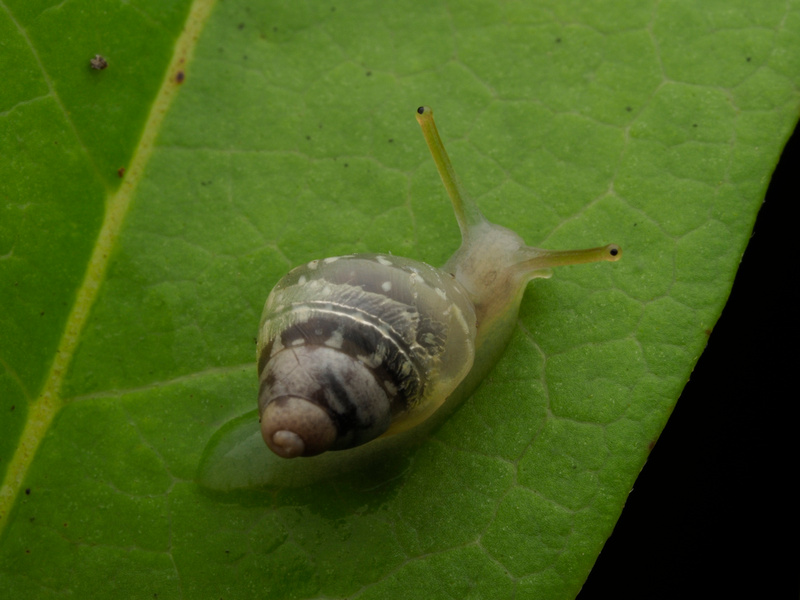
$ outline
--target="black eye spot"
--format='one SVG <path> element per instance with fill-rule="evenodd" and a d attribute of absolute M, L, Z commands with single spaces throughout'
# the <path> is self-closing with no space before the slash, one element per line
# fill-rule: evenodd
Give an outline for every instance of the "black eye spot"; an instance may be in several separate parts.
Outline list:
<path fill-rule="evenodd" d="M 613 248 L 610 250 L 610 254 L 613 256 L 617 256 L 618 252 L 619 252 L 617 248 Z"/>
<path fill-rule="evenodd" d="M 417 110 L 418 114 L 423 114 L 425 109 L 424 110 L 424 106 L 420 106 Z"/>

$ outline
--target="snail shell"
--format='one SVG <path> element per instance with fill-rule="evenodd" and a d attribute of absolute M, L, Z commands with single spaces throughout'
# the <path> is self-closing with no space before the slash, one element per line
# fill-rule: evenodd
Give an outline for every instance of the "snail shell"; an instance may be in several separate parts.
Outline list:
<path fill-rule="evenodd" d="M 379 254 L 359 254 L 315 260 L 294 269 L 277 284 L 266 301 L 258 336 L 259 409 L 262 437 L 278 456 L 289 458 L 357 447 L 381 436 L 398 434 L 428 419 L 469 374 L 474 364 L 495 358 L 509 340 L 527 282 L 536 277 L 549 277 L 551 266 L 620 259 L 621 249 L 615 245 L 576 251 L 552 251 L 529 247 L 515 232 L 488 222 L 462 189 L 440 139 L 429 107 L 420 107 L 417 118 L 453 204 L 462 234 L 462 245 L 442 269 L 405 258 Z"/>
<path fill-rule="evenodd" d="M 266 303 L 259 339 L 261 386 L 259 401 L 265 441 L 277 454 L 289 457 L 357 446 L 388 432 L 396 433 L 413 425 L 443 402 L 473 365 L 476 315 L 465 290 L 452 275 L 420 262 L 375 253 L 316 260 L 293 270 L 274 288 Z"/>

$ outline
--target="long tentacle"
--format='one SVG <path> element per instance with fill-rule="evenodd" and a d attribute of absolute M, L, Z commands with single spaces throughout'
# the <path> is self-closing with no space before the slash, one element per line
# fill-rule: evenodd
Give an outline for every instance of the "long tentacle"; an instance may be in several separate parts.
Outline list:
<path fill-rule="evenodd" d="M 486 220 L 471 197 L 467 194 L 454 170 L 440 137 L 433 118 L 433 110 L 427 106 L 422 106 L 417 109 L 416 117 L 434 160 L 441 178 L 450 197 L 462 235 L 462 239 L 467 239 L 469 232 L 482 224 L 486 223 Z"/>

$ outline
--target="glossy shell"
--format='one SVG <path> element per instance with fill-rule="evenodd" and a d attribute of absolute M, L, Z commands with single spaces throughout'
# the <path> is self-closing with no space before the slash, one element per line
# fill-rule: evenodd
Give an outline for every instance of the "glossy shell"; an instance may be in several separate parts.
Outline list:
<path fill-rule="evenodd" d="M 470 370 L 475 354 L 476 314 L 464 288 L 451 274 L 415 260 L 380 254 L 363 254 L 316 260 L 293 270 L 278 283 L 266 301 L 258 336 L 259 407 L 263 437 L 272 450 L 283 456 L 310 456 L 328 450 L 344 449 L 363 444 L 386 433 L 395 434 L 417 424 L 437 409 Z M 292 432 L 303 431 L 301 440 Z"/>

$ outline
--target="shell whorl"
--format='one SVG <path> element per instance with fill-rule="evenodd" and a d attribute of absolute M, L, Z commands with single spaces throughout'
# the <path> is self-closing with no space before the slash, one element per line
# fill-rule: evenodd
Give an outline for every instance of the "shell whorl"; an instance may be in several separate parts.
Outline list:
<path fill-rule="evenodd" d="M 290 272 L 272 291 L 265 306 L 259 337 L 259 404 L 264 440 L 278 454 L 286 457 L 314 455 L 329 450 L 344 449 L 363 444 L 385 433 L 400 432 L 437 408 L 473 364 L 476 314 L 463 289 L 452 276 L 422 263 L 386 255 L 357 255 L 313 261 Z"/>

